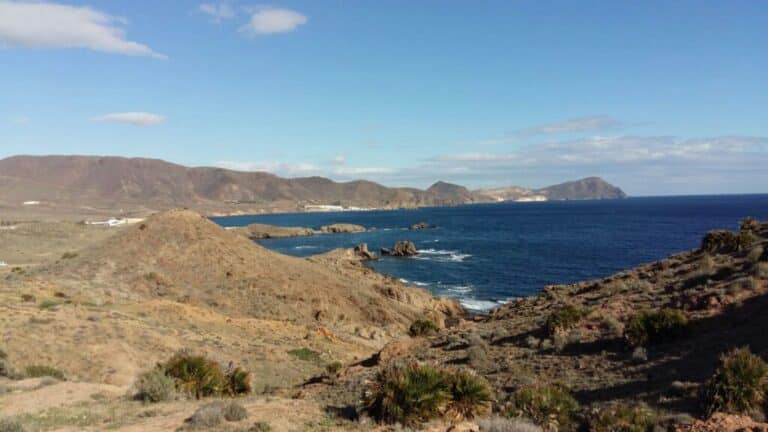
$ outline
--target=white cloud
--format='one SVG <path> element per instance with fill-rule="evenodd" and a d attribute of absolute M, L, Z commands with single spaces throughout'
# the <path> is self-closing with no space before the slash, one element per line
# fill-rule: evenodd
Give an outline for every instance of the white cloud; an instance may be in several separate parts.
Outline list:
<path fill-rule="evenodd" d="M 600 130 L 604 130 L 616 128 L 622 126 L 621 122 L 615 119 L 605 116 L 592 116 L 588 117 L 584 117 L 558 122 L 550 123 L 529 128 L 522 129 L 517 131 L 518 135 L 530 137 L 530 136 L 556 134 L 583 132 L 591 132 Z"/>
<path fill-rule="evenodd" d="M 241 27 L 241 32 L 246 35 L 251 35 L 251 36 L 267 34 L 284 33 L 293 31 L 301 25 L 305 24 L 309 20 L 306 16 L 298 12 L 288 9 L 268 7 L 264 7 L 253 10 L 249 22 L 245 26 Z"/>
<path fill-rule="evenodd" d="M 331 162 L 335 165 L 341 166 L 346 164 L 346 156 L 343 154 L 339 154 L 335 156 Z"/>
<path fill-rule="evenodd" d="M 0 1 L 0 46 L 35 48 L 85 48 L 97 51 L 137 56 L 148 56 L 158 58 L 167 58 L 145 45 L 124 39 L 124 31 L 117 25 L 126 24 L 125 20 L 111 16 L 88 7 L 79 7 L 43 2 Z"/>
<path fill-rule="evenodd" d="M 93 118 L 94 121 L 124 123 L 136 126 L 151 126 L 160 124 L 165 121 L 165 117 L 161 115 L 143 112 L 124 112 L 122 113 L 113 113 L 107 114 Z"/>
<path fill-rule="evenodd" d="M 314 164 L 301 162 L 297 163 L 273 162 L 269 161 L 265 162 L 247 162 L 223 161 L 215 164 L 215 166 L 228 169 L 240 171 L 267 172 L 281 176 L 288 177 L 319 175 L 324 171 L 320 167 Z"/>
<path fill-rule="evenodd" d="M 539 187 L 590 176 L 600 176 L 622 188 L 631 195 L 644 195 L 706 193 L 766 192 L 765 186 L 768 181 L 768 137 L 730 136 L 688 139 L 666 136 L 594 136 L 581 139 L 542 142 L 506 152 L 468 152 L 444 154 L 398 167 L 367 167 L 351 166 L 345 158 L 345 165 L 334 164 L 332 159 L 319 163 L 225 163 L 218 166 L 248 170 L 268 171 L 287 177 L 319 175 L 342 181 L 362 178 L 395 186 L 411 186 L 426 187 L 438 179 L 465 185 L 471 188 L 516 185 L 530 187 Z"/>
<path fill-rule="evenodd" d="M 233 18 L 235 14 L 234 8 L 228 3 L 205 3 L 199 5 L 198 10 L 210 16 L 213 22 L 218 23 L 224 20 Z"/>

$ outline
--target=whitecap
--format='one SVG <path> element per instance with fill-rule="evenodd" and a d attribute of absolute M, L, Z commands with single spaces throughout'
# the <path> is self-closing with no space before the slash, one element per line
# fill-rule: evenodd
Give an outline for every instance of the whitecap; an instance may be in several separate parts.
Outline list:
<path fill-rule="evenodd" d="M 489 310 L 500 305 L 495 301 L 482 300 L 467 298 L 459 298 L 458 300 L 464 308 L 471 311 L 484 312 Z"/>
<path fill-rule="evenodd" d="M 306 249 L 317 249 L 318 247 L 319 246 L 307 245 L 298 245 L 300 246 L 296 246 L 293 248 L 299 250 Z"/>

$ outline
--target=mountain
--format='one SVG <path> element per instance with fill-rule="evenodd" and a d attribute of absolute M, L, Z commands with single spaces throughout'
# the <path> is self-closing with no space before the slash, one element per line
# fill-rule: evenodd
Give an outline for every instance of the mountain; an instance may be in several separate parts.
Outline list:
<path fill-rule="evenodd" d="M 598 178 L 589 178 L 536 190 L 518 187 L 471 191 L 462 186 L 439 181 L 426 190 L 411 188 L 392 188 L 364 180 L 337 182 L 322 177 L 284 178 L 266 172 L 244 172 L 212 167 L 187 167 L 155 159 L 87 156 L 15 156 L 0 160 L 0 205 L 9 208 L 30 201 L 40 202 L 54 212 L 61 212 L 62 208 L 79 209 L 134 209 L 159 210 L 177 207 L 189 207 L 208 213 L 245 213 L 261 211 L 298 211 L 312 205 L 376 208 L 412 208 L 424 206 L 442 206 L 525 198 L 536 199 L 596 199 L 625 197 L 622 191 Z"/>
<path fill-rule="evenodd" d="M 477 190 L 473 193 L 479 196 L 498 201 L 515 200 L 574 200 L 597 199 L 615 199 L 624 198 L 628 196 L 619 188 L 598 177 L 590 177 L 582 179 L 563 183 L 539 189 L 532 189 L 516 186 L 501 188 Z"/>
<path fill-rule="evenodd" d="M 546 196 L 549 200 L 569 200 L 592 199 L 610 199 L 625 198 L 626 194 L 621 189 L 610 184 L 598 177 L 590 177 L 579 180 L 567 182 L 537 190 L 536 192 Z"/>
<path fill-rule="evenodd" d="M 336 182 L 322 177 L 312 177 L 288 179 L 262 172 L 243 172 L 211 167 L 191 168 L 154 159 L 82 156 L 17 156 L 0 160 L 0 203 L 18 203 L 26 201 L 40 201 L 85 206 L 108 206 L 143 205 L 164 208 L 183 206 L 210 208 L 219 208 L 229 205 L 246 205 L 265 206 L 280 203 L 297 205 L 316 204 L 389 208 L 461 204 L 466 202 L 467 196 L 452 196 L 448 193 L 436 194 L 412 188 L 391 188 L 369 181 Z"/>

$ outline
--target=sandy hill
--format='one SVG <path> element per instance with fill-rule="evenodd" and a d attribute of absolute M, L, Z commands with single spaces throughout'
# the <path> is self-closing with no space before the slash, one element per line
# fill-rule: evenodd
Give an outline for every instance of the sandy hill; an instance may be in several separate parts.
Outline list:
<path fill-rule="evenodd" d="M 370 277 L 360 281 L 357 273 L 319 265 L 309 260 L 291 257 L 270 251 L 242 236 L 224 229 L 196 213 L 186 210 L 171 210 L 156 215 L 68 258 L 42 268 L 36 273 L 83 294 L 127 301 L 149 298 L 159 298 L 214 308 L 228 315 L 303 322 L 320 322 L 326 325 L 367 324 L 405 326 L 427 309 L 437 304 L 426 291 L 406 289 L 392 280 L 370 272 Z"/>
<path fill-rule="evenodd" d="M 335 360 L 348 361 L 366 355 L 393 338 L 400 337 L 414 320 L 426 316 L 439 320 L 462 312 L 454 301 L 435 299 L 426 291 L 410 287 L 365 268 L 351 251 L 340 250 L 310 259 L 293 258 L 268 251 L 243 236 L 225 230 L 196 213 L 185 210 L 171 210 L 150 217 L 142 223 L 119 229 L 116 233 L 78 251 L 66 253 L 54 262 L 22 269 L 2 269 L 0 276 L 0 331 L 4 350 L 16 365 L 47 364 L 61 368 L 72 378 L 124 386 L 133 382 L 138 372 L 184 348 L 206 353 L 225 363 L 233 361 L 255 371 L 257 386 L 287 387 L 322 369 L 325 363 Z M 288 354 L 288 350 L 306 348 L 318 353 L 311 361 Z"/>

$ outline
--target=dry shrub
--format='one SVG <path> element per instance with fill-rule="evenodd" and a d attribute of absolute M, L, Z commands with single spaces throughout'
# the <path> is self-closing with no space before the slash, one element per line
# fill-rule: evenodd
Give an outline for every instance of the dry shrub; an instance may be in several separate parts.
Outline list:
<path fill-rule="evenodd" d="M 752 353 L 748 347 L 743 347 L 729 352 L 721 356 L 719 366 L 707 385 L 704 397 L 708 415 L 717 412 L 723 412 L 735 414 L 745 414 L 759 408 L 765 399 L 766 386 L 768 382 L 768 366 L 764 360 Z"/>
<path fill-rule="evenodd" d="M 629 345 L 634 347 L 660 343 L 674 339 L 684 335 L 687 331 L 688 327 L 688 322 L 686 317 L 681 311 L 674 309 L 662 309 L 658 311 L 649 311 L 640 313 L 630 318 L 625 328 L 624 334 L 625 338 Z"/>
<path fill-rule="evenodd" d="M 511 417 L 518 417 L 529 418 L 542 427 L 547 431 L 556 431 L 561 432 L 578 430 L 578 423 L 577 418 L 580 408 L 578 403 L 573 397 L 568 389 L 559 385 L 541 385 L 535 384 L 520 388 L 513 396 L 512 405 L 508 413 Z"/>

